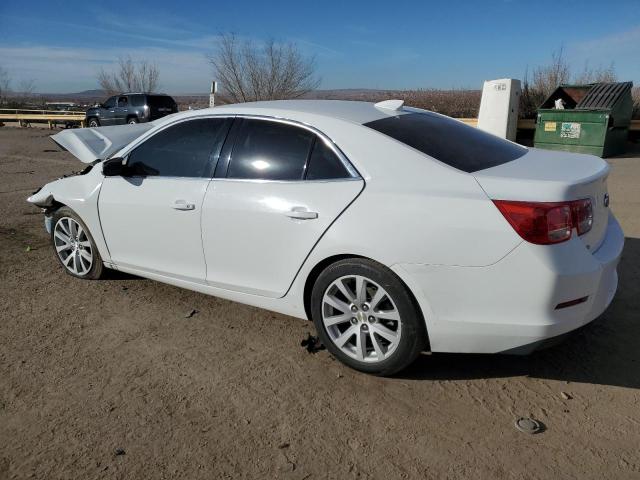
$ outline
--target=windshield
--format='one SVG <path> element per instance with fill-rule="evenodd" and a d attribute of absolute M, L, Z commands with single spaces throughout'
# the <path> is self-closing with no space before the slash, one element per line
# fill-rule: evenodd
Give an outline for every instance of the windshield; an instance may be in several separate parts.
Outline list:
<path fill-rule="evenodd" d="M 391 137 L 450 166 L 469 173 L 500 165 L 514 160 L 527 153 L 527 149 L 518 145 L 470 126 L 453 119 L 431 113 L 409 113 L 373 121 L 363 124 L 366 126 Z"/>

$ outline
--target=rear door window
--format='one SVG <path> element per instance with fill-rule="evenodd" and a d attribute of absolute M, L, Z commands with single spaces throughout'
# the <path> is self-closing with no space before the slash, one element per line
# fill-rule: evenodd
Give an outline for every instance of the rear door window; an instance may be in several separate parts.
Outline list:
<path fill-rule="evenodd" d="M 209 118 L 189 120 L 167 128 L 154 135 L 132 151 L 129 155 L 127 165 L 131 176 L 200 177 L 211 177 L 218 156 L 232 120 L 225 118 Z"/>
<path fill-rule="evenodd" d="M 340 159 L 330 147 L 321 138 L 316 138 L 306 171 L 306 180 L 326 180 L 346 178 L 350 178 L 351 176 Z"/>
<path fill-rule="evenodd" d="M 145 99 L 144 95 L 130 95 L 129 98 L 132 106 L 135 107 L 141 107 L 145 105 Z"/>
<path fill-rule="evenodd" d="M 284 123 L 263 120 L 249 119 L 243 119 L 238 132 L 227 174 L 227 178 L 273 180 L 300 180 L 304 178 L 305 166 L 309 157 L 315 135 L 308 130 Z"/>
<path fill-rule="evenodd" d="M 368 122 L 364 125 L 399 141 L 450 166 L 469 173 L 497 166 L 514 160 L 527 153 L 527 149 L 518 145 L 465 124 L 456 120 L 430 113 L 409 113 Z"/>

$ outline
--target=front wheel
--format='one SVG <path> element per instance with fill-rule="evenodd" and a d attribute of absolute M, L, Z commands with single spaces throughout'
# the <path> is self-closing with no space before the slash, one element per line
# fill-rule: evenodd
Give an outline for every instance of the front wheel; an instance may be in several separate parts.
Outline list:
<path fill-rule="evenodd" d="M 385 266 L 371 260 L 355 258 L 338 261 L 326 268 L 317 279 L 313 288 L 311 299 L 312 317 L 321 340 L 333 355 L 348 366 L 364 372 L 380 375 L 391 375 L 403 369 L 412 363 L 426 346 L 427 336 L 423 318 L 415 301 L 401 280 Z"/>
<path fill-rule="evenodd" d="M 88 126 L 91 128 L 99 127 L 100 125 L 99 120 L 95 118 L 91 118 L 88 122 Z"/>
<path fill-rule="evenodd" d="M 56 256 L 69 275 L 84 279 L 97 279 L 101 277 L 104 269 L 102 260 L 88 229 L 76 213 L 68 207 L 62 207 L 53 214 L 51 237 L 52 245 Z"/>
<path fill-rule="evenodd" d="M 128 124 L 133 125 L 139 123 L 138 119 L 136 117 L 132 117 L 127 120 L 127 122 Z"/>

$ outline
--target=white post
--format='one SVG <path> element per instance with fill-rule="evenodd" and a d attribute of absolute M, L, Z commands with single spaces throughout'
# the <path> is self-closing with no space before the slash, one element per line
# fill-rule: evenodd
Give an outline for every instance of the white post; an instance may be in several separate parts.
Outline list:
<path fill-rule="evenodd" d="M 519 105 L 519 100 L 521 93 L 520 81 L 516 79 L 501 79 L 485 81 L 483 87 L 478 122 L 478 128 L 498 136 L 514 141 L 516 137 Z"/>
<path fill-rule="evenodd" d="M 214 107 L 215 103 L 215 94 L 217 91 L 217 83 L 216 81 L 212 81 L 211 86 L 210 96 L 209 103 L 209 107 Z"/>

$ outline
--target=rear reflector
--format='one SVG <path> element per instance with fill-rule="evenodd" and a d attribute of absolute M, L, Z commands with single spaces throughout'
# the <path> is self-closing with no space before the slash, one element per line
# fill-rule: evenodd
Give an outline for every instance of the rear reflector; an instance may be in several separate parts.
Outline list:
<path fill-rule="evenodd" d="M 535 244 L 553 244 L 563 242 L 570 239 L 573 227 L 577 229 L 579 236 L 591 230 L 593 222 L 593 212 L 590 198 L 569 202 L 530 202 L 499 200 L 493 200 L 496 206 L 519 235 L 524 239 Z"/>
<path fill-rule="evenodd" d="M 577 305 L 586 302 L 589 296 L 585 296 L 580 298 L 565 302 L 560 303 L 556 305 L 555 310 L 557 310 Z"/>

